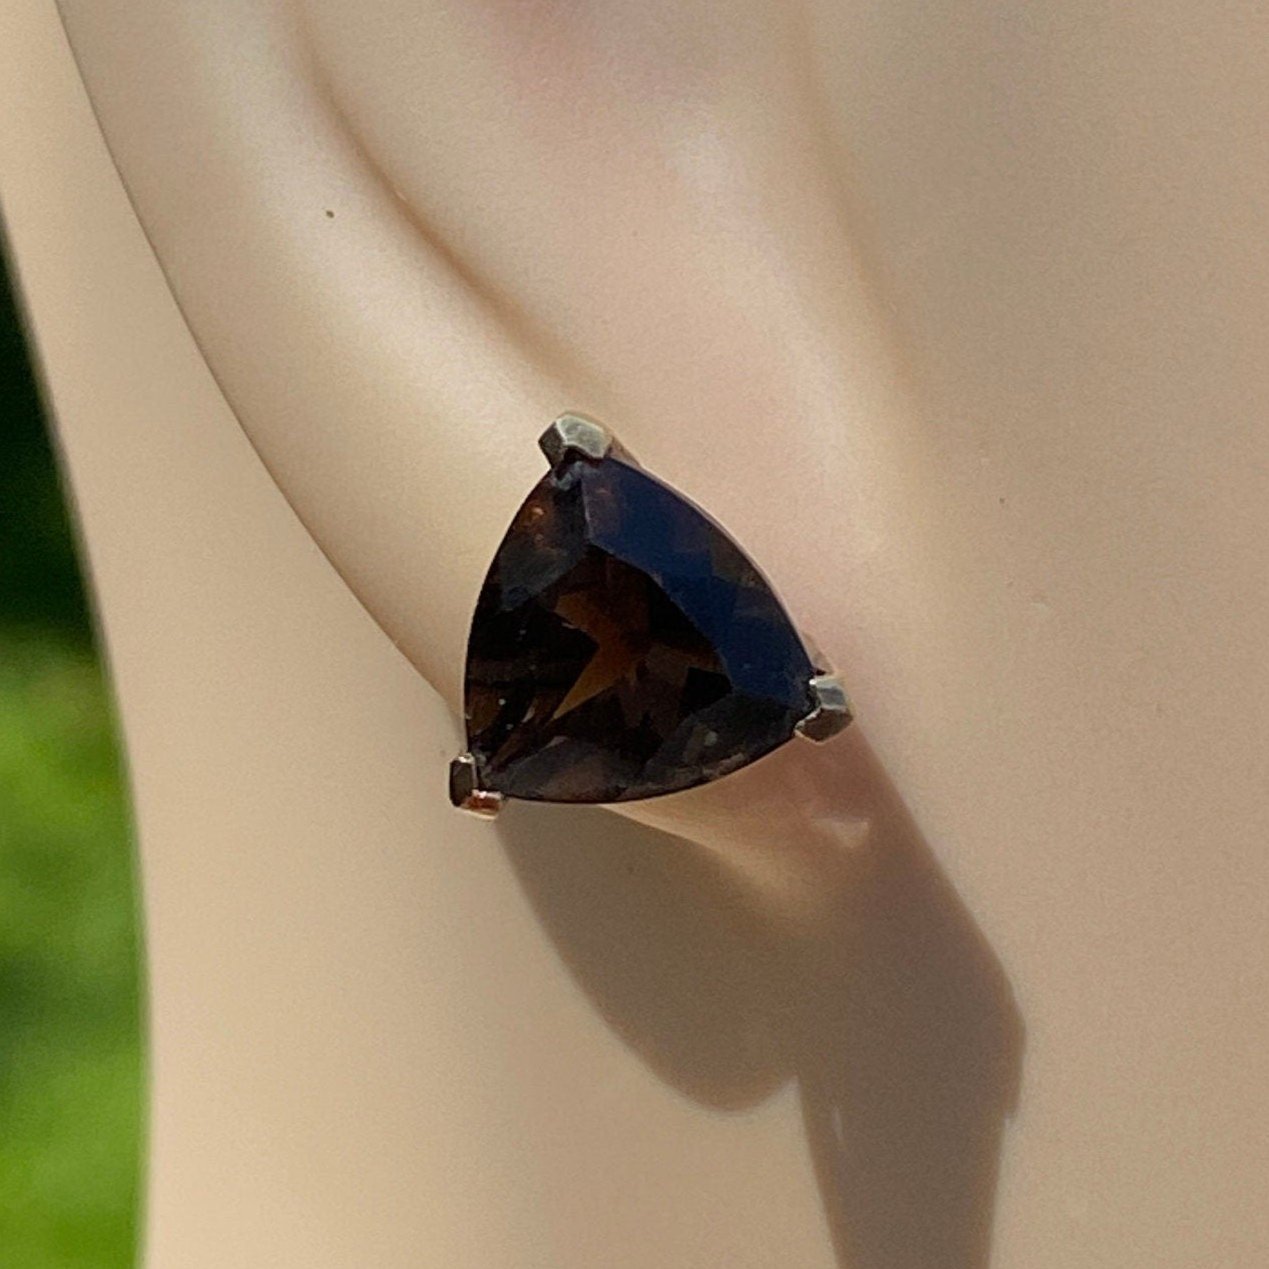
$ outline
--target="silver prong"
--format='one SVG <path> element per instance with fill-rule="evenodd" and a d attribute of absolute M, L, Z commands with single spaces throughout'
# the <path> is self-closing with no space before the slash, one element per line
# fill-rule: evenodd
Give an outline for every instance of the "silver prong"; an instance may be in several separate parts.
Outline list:
<path fill-rule="evenodd" d="M 567 412 L 555 419 L 539 439 L 539 445 L 551 466 L 556 467 L 570 456 L 579 456 L 597 463 L 611 453 L 624 457 L 629 457 L 605 427 L 595 420 L 579 413 Z"/>
<path fill-rule="evenodd" d="M 453 806 L 485 818 L 493 818 L 502 807 L 504 796 L 498 792 L 481 789 L 478 784 L 475 760 L 471 754 L 464 752 L 451 761 L 449 777 L 449 794 Z"/>
<path fill-rule="evenodd" d="M 821 742 L 829 739 L 846 728 L 853 719 L 853 710 L 849 699 L 839 678 L 831 674 L 817 674 L 810 679 L 810 688 L 815 707 L 796 725 L 795 731 L 814 741 Z"/>

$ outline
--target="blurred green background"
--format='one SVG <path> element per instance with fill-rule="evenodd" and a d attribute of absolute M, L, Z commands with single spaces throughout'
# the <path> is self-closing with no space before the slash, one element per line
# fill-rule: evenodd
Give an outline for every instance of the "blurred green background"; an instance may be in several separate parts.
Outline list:
<path fill-rule="evenodd" d="M 7 1269 L 117 1269 L 134 1264 L 138 1203 L 142 1081 L 135 870 L 120 754 L 66 509 L 0 245 L 0 1265 Z"/>

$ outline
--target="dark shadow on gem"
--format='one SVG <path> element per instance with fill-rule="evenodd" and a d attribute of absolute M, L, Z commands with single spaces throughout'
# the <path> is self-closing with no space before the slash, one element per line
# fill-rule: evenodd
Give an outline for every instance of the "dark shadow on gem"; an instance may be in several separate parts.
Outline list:
<path fill-rule="evenodd" d="M 785 742 L 809 709 L 810 656 L 775 594 L 737 545 L 703 512 L 652 476 L 620 460 L 574 460 L 550 471 L 528 495 L 499 547 L 480 591 L 469 637 L 464 689 L 467 742 L 482 787 L 514 798 L 586 804 L 619 801 L 684 789 L 739 768 Z"/>
<path fill-rule="evenodd" d="M 818 788 L 842 824 L 866 825 L 850 846 L 824 837 L 824 804 L 808 819 L 798 842 L 771 836 L 769 851 L 795 856 L 816 900 L 804 916 L 765 897 L 762 888 L 723 855 L 597 809 L 522 805 L 509 808 L 498 825 L 510 859 L 530 900 L 568 967 L 605 1019 L 663 1080 L 706 1105 L 727 1109 L 752 1104 L 792 1078 L 800 1088 L 809 1142 L 840 1267 L 852 1269 L 984 1269 L 988 1264 L 1001 1137 L 1019 1088 L 1023 1026 L 1003 969 L 941 870 L 859 733 L 850 731 L 831 747 L 808 749 Z M 742 772 L 713 787 L 741 794 Z"/>

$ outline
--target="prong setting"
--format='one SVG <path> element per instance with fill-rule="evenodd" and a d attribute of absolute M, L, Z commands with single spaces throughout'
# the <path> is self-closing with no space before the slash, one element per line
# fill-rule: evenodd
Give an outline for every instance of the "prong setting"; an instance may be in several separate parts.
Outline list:
<path fill-rule="evenodd" d="M 812 638 L 799 638 L 777 596 L 725 531 L 674 489 L 647 473 L 601 422 L 569 410 L 559 415 L 538 439 L 549 468 L 529 493 L 507 531 L 485 578 L 469 634 L 464 696 L 467 703 L 467 747 L 450 764 L 449 793 L 453 806 L 486 819 L 498 814 L 506 798 L 573 803 L 607 803 L 655 797 L 704 784 L 766 754 L 796 734 L 824 742 L 848 726 L 854 714 L 842 684 Z M 702 701 L 690 672 L 700 666 L 720 680 L 717 692 Z M 748 693 L 754 683 L 769 684 L 767 711 L 754 711 Z M 719 609 L 743 596 L 745 621 L 726 622 Z M 621 643 L 622 656 L 605 656 L 596 670 L 593 647 Z"/>
<path fill-rule="evenodd" d="M 629 458 L 625 451 L 615 440 L 609 430 L 597 421 L 579 413 L 567 412 L 555 419 L 539 439 L 539 446 L 553 469 L 572 457 L 581 457 L 592 462 L 598 462 L 611 454 Z"/>
<path fill-rule="evenodd" d="M 841 681 L 835 674 L 817 674 L 811 678 L 809 686 L 814 704 L 812 709 L 796 726 L 797 733 L 814 741 L 823 742 L 844 730 L 853 721 L 853 708 Z"/>
<path fill-rule="evenodd" d="M 496 816 L 503 804 L 504 798 L 501 793 L 479 788 L 475 759 L 471 754 L 464 752 L 451 761 L 449 776 L 449 793 L 452 804 L 458 808 L 486 819 Z"/>

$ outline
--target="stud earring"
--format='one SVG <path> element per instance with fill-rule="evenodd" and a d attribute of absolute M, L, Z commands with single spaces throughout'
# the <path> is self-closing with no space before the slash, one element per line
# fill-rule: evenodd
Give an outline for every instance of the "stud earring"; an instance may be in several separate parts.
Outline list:
<path fill-rule="evenodd" d="M 798 734 L 825 741 L 851 723 L 852 709 L 841 683 L 806 645 L 764 577 L 724 530 L 692 503 L 643 469 L 596 421 L 571 412 L 556 419 L 539 440 L 551 468 L 520 507 L 495 556 L 478 598 L 469 638 L 464 688 L 467 750 L 450 764 L 450 797 L 455 806 L 484 815 L 495 814 L 506 798 L 573 803 L 608 803 L 660 796 L 719 778 L 763 756 Z"/>

